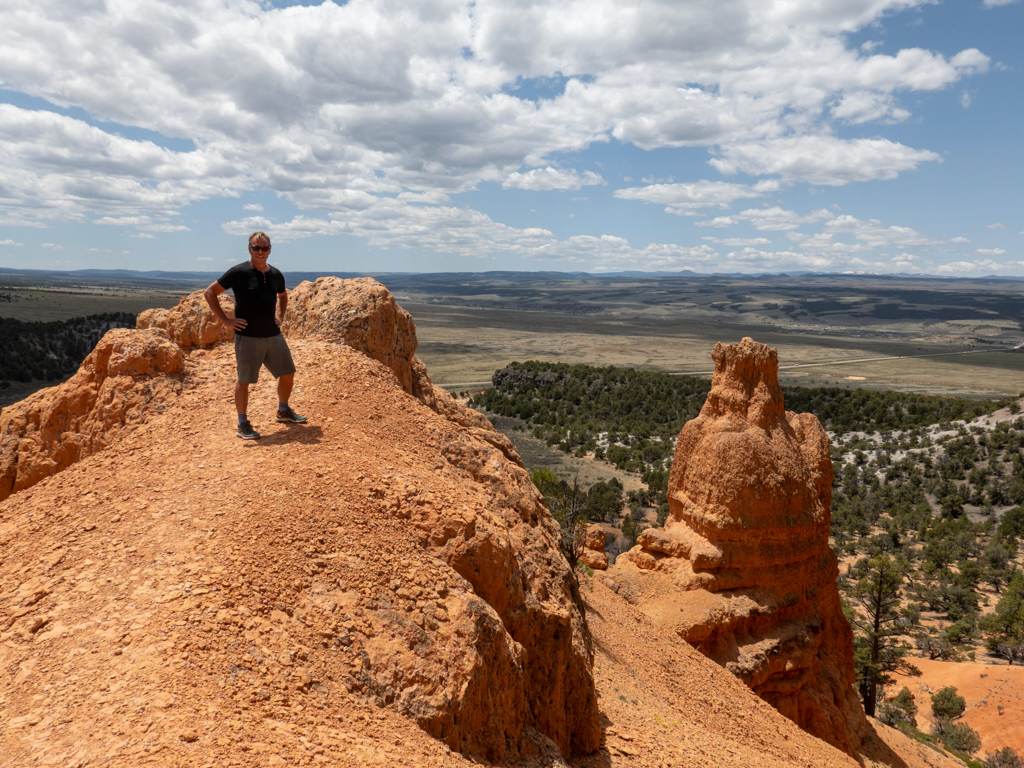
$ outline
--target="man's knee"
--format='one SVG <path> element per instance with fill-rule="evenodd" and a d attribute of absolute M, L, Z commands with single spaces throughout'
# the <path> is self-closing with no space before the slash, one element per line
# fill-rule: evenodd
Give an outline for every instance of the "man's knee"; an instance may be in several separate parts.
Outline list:
<path fill-rule="evenodd" d="M 290 372 L 289 374 L 285 374 L 281 376 L 279 380 L 283 382 L 289 382 L 293 381 L 295 374 Z"/>

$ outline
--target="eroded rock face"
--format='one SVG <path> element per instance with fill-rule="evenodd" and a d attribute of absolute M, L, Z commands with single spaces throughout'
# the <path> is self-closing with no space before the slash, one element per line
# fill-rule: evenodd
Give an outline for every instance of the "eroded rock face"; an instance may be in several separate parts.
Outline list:
<path fill-rule="evenodd" d="M 385 286 L 371 278 L 349 279 L 322 277 L 313 282 L 303 282 L 289 293 L 289 302 L 282 331 L 289 338 L 307 338 L 342 343 L 382 363 L 393 371 L 403 389 L 408 393 L 413 394 L 413 363 L 417 343 L 414 324 L 410 314 L 400 307 Z"/>
<path fill-rule="evenodd" d="M 598 525 L 590 524 L 587 529 L 584 542 L 584 549 L 580 558 L 586 565 L 595 570 L 607 570 L 609 564 L 608 557 L 605 551 L 605 533 Z"/>
<path fill-rule="evenodd" d="M 169 339 L 167 333 L 158 329 L 146 330 L 114 329 L 106 333 L 73 377 L 59 386 L 42 390 L 2 411 L 0 423 L 0 500 L 31 486 L 110 444 L 124 426 L 144 423 L 152 408 L 165 404 L 181 390 L 185 359 L 181 349 Z"/>
<path fill-rule="evenodd" d="M 185 350 L 197 347 L 209 347 L 218 342 L 233 339 L 233 331 L 220 323 L 210 309 L 201 291 L 196 291 L 189 295 L 181 298 L 178 305 L 169 309 L 150 309 L 143 312 L 137 318 L 136 328 L 140 330 L 155 328 L 163 329 L 174 343 Z M 234 317 L 234 301 L 228 294 L 222 294 L 218 297 L 222 309 L 228 317 Z"/>
<path fill-rule="evenodd" d="M 854 674 L 851 630 L 841 611 L 836 583 L 837 563 L 828 545 L 832 474 L 828 437 L 814 415 L 786 412 L 778 382 L 777 350 L 746 338 L 738 345 L 716 344 L 712 355 L 716 366 L 711 391 L 699 416 L 685 425 L 679 437 L 669 481 L 670 514 L 663 529 L 647 529 L 616 569 L 641 597 L 640 604 L 649 613 L 671 623 L 694 646 L 745 681 L 758 694 L 807 731 L 854 755 L 867 724 L 853 688 Z M 637 590 L 645 572 L 656 580 Z"/>
<path fill-rule="evenodd" d="M 511 444 L 482 416 L 462 406 L 430 381 L 424 365 L 412 355 L 417 343 L 411 319 L 376 281 L 323 279 L 293 290 L 286 329 L 307 395 L 311 425 L 324 435 L 313 441 L 264 442 L 260 447 L 273 456 L 274 487 L 292 485 L 287 511 L 188 487 L 191 475 L 231 454 L 222 472 L 240 474 L 217 484 L 244 490 L 252 486 L 248 454 L 229 428 L 230 412 L 220 424 L 195 403 L 226 399 L 234 373 L 234 358 L 198 291 L 170 311 L 142 313 L 147 329 L 109 331 L 73 379 L 3 411 L 2 473 L 5 497 L 108 447 L 106 465 L 117 464 L 125 482 L 70 471 L 50 484 L 11 499 L 9 510 L 44 510 L 44 519 L 68 519 L 60 498 L 92 492 L 128 499 L 152 460 L 161 466 L 161 476 L 180 478 L 174 509 L 188 509 L 189 530 L 204 518 L 224 532 L 224 552 L 213 561 L 229 563 L 228 553 L 260 546 L 259 578 L 281 580 L 273 589 L 293 590 L 312 573 L 324 573 L 291 601 L 307 614 L 302 623 L 271 614 L 269 623 L 285 622 L 288 635 L 307 637 L 299 689 L 314 690 L 314 661 L 356 696 L 401 713 L 453 748 L 491 761 L 537 755 L 538 732 L 567 753 L 596 751 L 601 737 L 592 667 L 593 649 L 574 579 L 558 548 L 559 532 Z M 205 636 L 193 663 L 211 670 L 205 696 L 217 695 L 222 674 L 217 656 L 238 646 L 234 625 L 216 620 L 216 642 Z M 301 527 L 295 534 L 340 548 L 319 559 L 264 534 L 282 513 Z M 170 529 L 161 534 L 140 517 L 131 546 L 161 550 L 189 539 Z M 198 683 L 176 679 L 177 665 L 164 665 L 158 673 L 172 691 L 193 690 Z M 139 608 L 165 626 L 178 618 L 160 602 Z M 260 614 L 259 594 L 245 589 L 236 598 L 249 615 Z M 78 593 L 67 593 L 59 609 L 74 614 Z M 119 433 L 132 423 L 146 424 L 153 433 Z M 253 697 L 266 702 L 259 675 L 253 674 Z M 196 438 L 189 451 L 178 443 L 183 428 Z M 346 655 L 336 647 L 319 654 L 325 637 L 336 638 Z M 260 658 L 257 668 L 281 663 L 275 655 Z M 212 458 L 197 460 L 191 451 L 208 449 Z M 192 405 L 174 412 L 183 393 Z M 175 416 L 147 422 L 158 411 Z M 147 460 L 138 458 L 139 443 L 147 447 Z M 26 623 L 26 643 L 37 632 Z M 95 553 L 101 569 L 109 560 Z M 396 459 L 396 441 L 406 443 Z"/>

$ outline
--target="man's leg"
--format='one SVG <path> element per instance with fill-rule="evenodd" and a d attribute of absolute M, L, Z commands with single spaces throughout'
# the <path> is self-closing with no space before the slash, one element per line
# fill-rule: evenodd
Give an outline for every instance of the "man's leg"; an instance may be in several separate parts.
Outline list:
<path fill-rule="evenodd" d="M 278 380 L 278 398 L 280 403 L 288 403 L 293 386 L 295 373 L 291 373 L 281 376 Z"/>
<path fill-rule="evenodd" d="M 294 373 L 281 375 L 278 380 L 278 393 L 279 401 L 276 421 L 286 423 L 305 423 L 307 418 L 298 414 L 292 409 L 288 403 L 288 399 L 291 393 L 294 379 Z"/>
<path fill-rule="evenodd" d="M 278 397 L 279 401 L 276 421 L 286 423 L 305 423 L 307 418 L 296 413 L 290 406 L 288 402 L 292 391 L 296 369 L 286 341 L 282 335 L 268 338 L 268 353 L 265 364 L 268 369 L 278 380 Z"/>
<path fill-rule="evenodd" d="M 237 381 L 234 394 L 237 414 L 241 416 L 247 414 L 247 408 L 249 384 L 241 381 Z"/>
<path fill-rule="evenodd" d="M 234 338 L 237 370 L 237 379 L 235 389 L 235 400 L 238 417 L 238 427 L 237 436 L 248 440 L 260 438 L 260 434 L 254 430 L 247 417 L 248 396 L 250 383 L 258 382 L 258 374 L 261 363 L 262 351 L 260 347 L 260 339 L 247 338 L 236 333 Z"/>

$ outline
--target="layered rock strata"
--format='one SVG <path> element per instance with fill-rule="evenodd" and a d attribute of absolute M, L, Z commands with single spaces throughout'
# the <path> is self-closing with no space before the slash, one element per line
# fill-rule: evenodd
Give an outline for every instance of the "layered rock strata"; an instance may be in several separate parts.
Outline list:
<path fill-rule="evenodd" d="M 593 649 L 574 579 L 558 548 L 559 532 L 512 446 L 481 416 L 463 408 L 430 381 L 418 359 L 412 320 L 375 281 L 322 281 L 296 287 L 286 326 L 312 419 L 307 427 L 282 428 L 255 444 L 237 440 L 229 427 L 234 358 L 224 336 L 212 339 L 208 313 L 195 293 L 171 310 L 144 314 L 146 329 L 110 331 L 70 381 L 3 411 L 3 444 L 13 495 L 0 509 L 0 538 L 7 562 L 30 564 L 16 571 L 0 570 L 0 639 L 18 653 L 71 654 L 84 643 L 104 652 L 77 662 L 76 675 L 106 681 L 115 636 L 64 631 L 88 625 L 98 599 L 139 630 L 140 656 L 118 673 L 155 696 L 182 703 L 167 727 L 180 728 L 190 712 L 213 706 L 263 708 L 265 717 L 287 721 L 299 710 L 343 711 L 346 695 L 395 710 L 456 750 L 491 761 L 539 754 L 552 741 L 564 754 L 597 750 L 601 737 L 592 667 Z M 89 713 L 69 705 L 39 725 L 54 749 L 90 740 Z M 0 705 L 12 717 L 55 681 L 45 673 L 0 694 Z M 158 567 L 161 562 L 181 563 L 195 577 L 179 582 Z M 31 554 L 49 550 L 70 531 L 75 532 L 52 559 Z M 256 386 L 250 398 L 252 410 L 272 388 Z M 98 760 L 109 747 L 98 741 L 92 757 Z M 191 543 L 197 536 L 207 542 L 198 556 Z M 167 639 L 142 649 L 155 632 Z M 77 579 L 96 587 L 73 589 Z"/>
<path fill-rule="evenodd" d="M 746 682 L 760 696 L 807 731 L 854 755 L 868 726 L 854 690 L 852 632 L 842 613 L 836 586 L 837 563 L 828 543 L 833 472 L 827 435 L 814 415 L 786 412 L 778 380 L 777 350 L 746 338 L 738 345 L 716 344 L 712 356 L 716 365 L 711 390 L 699 416 L 685 425 L 679 437 L 669 481 L 670 514 L 663 528 L 646 530 L 616 568 L 619 589 L 651 615 L 672 624 L 687 641 Z"/>

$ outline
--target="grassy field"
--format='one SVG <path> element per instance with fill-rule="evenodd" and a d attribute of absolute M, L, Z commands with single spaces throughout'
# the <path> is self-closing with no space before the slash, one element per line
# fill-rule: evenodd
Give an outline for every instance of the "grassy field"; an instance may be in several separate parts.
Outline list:
<path fill-rule="evenodd" d="M 746 335 L 779 348 L 782 382 L 810 386 L 847 386 L 976 397 L 996 397 L 1024 392 L 1024 354 L 1001 351 L 984 351 L 960 338 L 897 338 L 875 335 L 864 338 L 818 333 L 781 331 L 775 328 L 723 322 L 713 323 L 685 319 L 621 318 L 464 307 L 452 307 L 404 302 L 416 321 L 420 357 L 426 362 L 433 381 L 441 385 L 488 381 L 493 372 L 513 361 L 537 360 L 635 367 L 664 372 L 706 374 L 714 370 L 710 354 L 716 341 L 737 342 Z M 860 362 L 829 362 L 913 355 L 944 355 Z M 813 365 L 799 371 L 785 366 Z"/>

